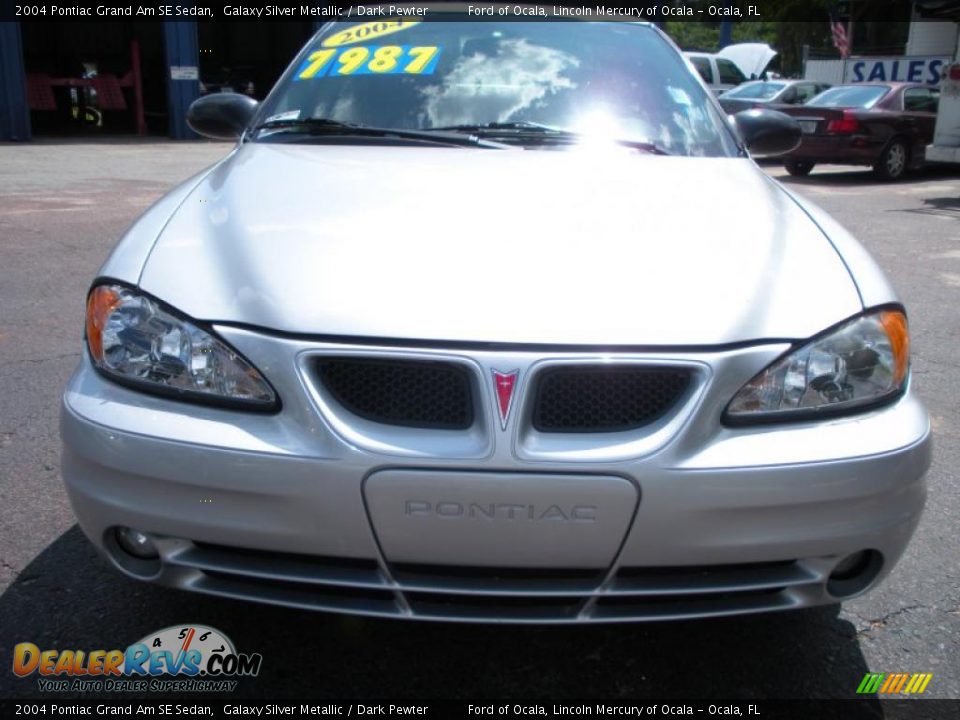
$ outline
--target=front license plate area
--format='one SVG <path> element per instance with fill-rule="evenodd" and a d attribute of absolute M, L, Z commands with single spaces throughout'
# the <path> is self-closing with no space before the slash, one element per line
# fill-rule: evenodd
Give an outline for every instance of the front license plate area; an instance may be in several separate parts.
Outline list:
<path fill-rule="evenodd" d="M 391 562 L 537 568 L 602 568 L 610 566 L 627 532 L 640 496 L 634 483 L 618 476 L 547 474 L 451 472 L 424 470 L 384 470 L 368 476 L 363 489 L 371 524 L 386 559 Z"/>

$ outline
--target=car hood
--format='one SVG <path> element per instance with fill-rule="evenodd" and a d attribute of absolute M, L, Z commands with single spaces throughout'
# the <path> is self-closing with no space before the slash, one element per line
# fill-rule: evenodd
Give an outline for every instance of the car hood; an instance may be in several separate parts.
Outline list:
<path fill-rule="evenodd" d="M 748 159 L 663 157 L 624 148 L 540 151 L 249 143 L 241 147 L 198 183 L 160 233 L 141 274 L 140 287 L 198 320 L 247 324 L 292 333 L 382 338 L 576 345 L 711 345 L 758 339 L 807 337 L 862 309 L 856 287 L 832 244 L 796 203 Z"/>
<path fill-rule="evenodd" d="M 778 53 L 765 43 L 741 43 L 726 46 L 716 54 L 733 62 L 738 66 L 748 79 L 754 77 L 759 77 Z"/>

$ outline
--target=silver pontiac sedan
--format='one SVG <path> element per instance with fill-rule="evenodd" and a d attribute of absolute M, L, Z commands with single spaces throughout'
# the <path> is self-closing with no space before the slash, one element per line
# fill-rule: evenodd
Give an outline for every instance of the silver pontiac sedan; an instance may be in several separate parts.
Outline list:
<path fill-rule="evenodd" d="M 905 309 L 867 252 L 827 214 L 767 177 L 751 158 L 789 151 L 800 139 L 795 121 L 771 110 L 750 110 L 729 119 L 672 42 L 652 24 L 496 21 L 447 4 L 421 19 L 346 20 L 327 25 L 310 40 L 262 104 L 234 94 L 211 94 L 192 105 L 188 122 L 201 134 L 238 141 L 228 157 L 172 190 L 130 227 L 93 282 L 86 305 L 85 353 L 62 398 L 63 475 L 80 527 L 112 564 L 131 577 L 212 595 L 329 611 L 414 619 L 549 623 L 657 620 L 740 614 L 837 603 L 874 587 L 896 565 L 921 517 L 931 450 L 928 416 L 910 386 L 910 345 Z"/>

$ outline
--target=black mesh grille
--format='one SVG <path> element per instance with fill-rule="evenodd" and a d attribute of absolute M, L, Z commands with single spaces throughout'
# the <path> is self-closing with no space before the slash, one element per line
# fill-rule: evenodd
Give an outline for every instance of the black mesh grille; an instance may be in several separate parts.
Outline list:
<path fill-rule="evenodd" d="M 356 358 L 330 358 L 318 360 L 318 371 L 322 383 L 335 399 L 349 411 L 361 417 L 379 423 L 408 427 L 442 429 L 464 429 L 473 424 L 473 411 L 468 370 L 454 364 L 430 361 Z"/>
<path fill-rule="evenodd" d="M 667 412 L 684 394 L 690 382 L 690 374 L 688 370 L 668 368 L 588 366 L 558 368 L 545 371 L 539 379 L 533 415 L 533 425 L 540 432 L 611 432 L 635 429 L 651 423 Z"/>

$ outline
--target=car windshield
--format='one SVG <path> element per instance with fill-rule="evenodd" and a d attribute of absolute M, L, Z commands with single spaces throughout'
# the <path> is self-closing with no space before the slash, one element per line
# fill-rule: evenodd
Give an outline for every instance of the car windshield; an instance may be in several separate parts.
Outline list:
<path fill-rule="evenodd" d="M 767 82 L 746 83 L 723 94 L 729 98 L 754 99 L 769 99 L 773 97 L 785 87 L 785 83 Z"/>
<path fill-rule="evenodd" d="M 256 140 L 278 140 L 280 134 L 301 131 L 308 141 L 307 124 L 332 128 L 334 124 L 421 131 L 471 132 L 507 143 L 509 133 L 532 142 L 536 135 L 593 136 L 649 143 L 668 154 L 694 156 L 730 156 L 739 152 L 734 137 L 679 53 L 653 27 L 618 23 L 478 22 L 447 13 L 442 21 L 381 20 L 363 23 L 331 23 L 313 38 L 284 75 L 258 115 Z"/>
<path fill-rule="evenodd" d="M 810 106 L 826 107 L 857 108 L 870 109 L 890 90 L 890 86 L 844 86 L 829 89 L 814 97 L 806 104 Z"/>

